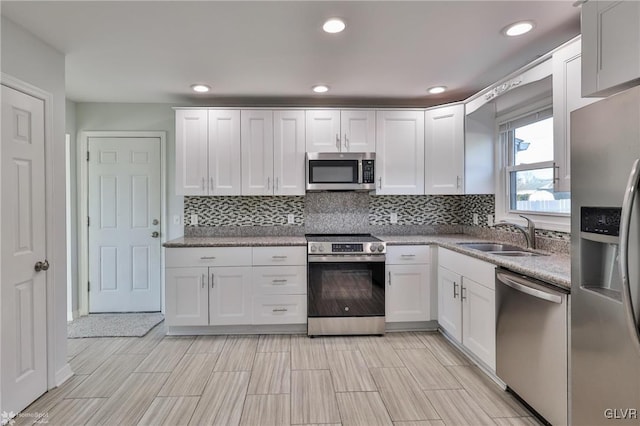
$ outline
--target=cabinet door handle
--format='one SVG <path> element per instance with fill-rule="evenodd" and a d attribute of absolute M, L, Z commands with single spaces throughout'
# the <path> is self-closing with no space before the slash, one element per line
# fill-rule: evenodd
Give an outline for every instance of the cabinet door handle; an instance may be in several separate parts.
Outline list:
<path fill-rule="evenodd" d="M 382 187 L 382 179 L 383 178 L 379 177 L 379 183 L 378 188 L 381 189 Z"/>
<path fill-rule="evenodd" d="M 212 177 L 210 177 L 210 189 L 213 193 L 214 187 L 214 178 Z"/>
<path fill-rule="evenodd" d="M 202 260 L 212 260 L 217 258 L 214 256 L 203 256 L 199 258 Z"/>
<path fill-rule="evenodd" d="M 205 281 L 206 279 L 205 274 L 202 274 L 201 287 L 202 288 L 204 289 L 205 287 Z"/>
<path fill-rule="evenodd" d="M 271 186 L 270 177 L 268 177 L 267 180 L 267 190 L 270 190 Z"/>
<path fill-rule="evenodd" d="M 202 189 L 204 192 L 205 188 L 205 179 L 206 178 L 202 177 Z"/>
<path fill-rule="evenodd" d="M 285 279 L 275 279 L 271 281 L 275 285 L 281 285 L 287 282 L 287 280 Z"/>
<path fill-rule="evenodd" d="M 279 177 L 276 177 L 275 180 L 275 191 L 278 191 L 279 189 Z"/>
<path fill-rule="evenodd" d="M 401 257 L 408 257 L 412 258 L 416 256 L 415 254 L 401 254 Z"/>
<path fill-rule="evenodd" d="M 212 272 L 211 277 L 211 287 L 213 290 L 215 281 L 215 276 Z"/>
<path fill-rule="evenodd" d="M 344 138 L 345 142 L 344 145 L 346 150 L 350 149 L 349 148 L 349 142 L 347 136 L 347 135 L 345 132 Z"/>
<path fill-rule="evenodd" d="M 460 176 L 456 176 L 456 185 L 457 189 L 460 189 L 461 185 L 461 178 Z"/>
<path fill-rule="evenodd" d="M 453 298 L 455 299 L 458 295 L 457 288 L 458 284 L 456 282 L 452 283 L 454 284 L 453 289 Z"/>
<path fill-rule="evenodd" d="M 467 299 L 466 294 L 466 288 L 463 286 L 461 286 L 461 300 L 463 301 Z"/>
<path fill-rule="evenodd" d="M 391 273 L 389 270 L 388 274 L 388 278 L 389 286 L 391 286 Z"/>
<path fill-rule="evenodd" d="M 287 256 L 285 255 L 274 255 L 273 254 L 272 259 L 277 260 L 282 260 L 287 258 Z"/>
<path fill-rule="evenodd" d="M 285 308 L 275 308 L 271 310 L 273 311 L 272 312 L 276 313 L 281 312 L 287 312 L 287 309 Z"/>
<path fill-rule="evenodd" d="M 339 152 L 340 150 L 340 141 L 339 134 L 336 134 L 336 148 L 337 148 Z"/>

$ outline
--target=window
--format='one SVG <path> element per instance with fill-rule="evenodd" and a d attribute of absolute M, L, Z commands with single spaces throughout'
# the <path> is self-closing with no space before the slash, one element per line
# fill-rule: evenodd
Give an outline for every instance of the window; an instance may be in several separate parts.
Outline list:
<path fill-rule="evenodd" d="M 570 192 L 555 192 L 554 185 L 557 171 L 554 159 L 553 118 L 553 111 L 549 107 L 534 112 L 530 112 L 514 119 L 501 123 L 499 127 L 501 145 L 505 149 L 503 173 L 505 196 L 505 214 L 539 214 L 565 216 L 570 214 Z"/>

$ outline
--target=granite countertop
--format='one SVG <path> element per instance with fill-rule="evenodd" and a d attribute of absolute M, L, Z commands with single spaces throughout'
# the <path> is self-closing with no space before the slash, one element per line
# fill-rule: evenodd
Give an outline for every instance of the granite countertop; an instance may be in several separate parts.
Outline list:
<path fill-rule="evenodd" d="M 433 244 L 501 266 L 511 270 L 567 289 L 571 289 L 570 268 L 570 256 L 562 254 L 549 253 L 541 252 L 550 255 L 545 256 L 525 257 L 504 257 L 464 247 L 456 244 L 460 242 L 493 242 L 489 240 L 464 234 L 438 234 L 434 235 L 378 235 L 377 237 L 384 241 L 389 245 L 418 245 Z M 304 236 L 266 236 L 248 237 L 183 237 L 169 241 L 163 244 L 167 248 L 247 246 L 257 247 L 264 246 L 306 246 L 307 242 Z"/>
<path fill-rule="evenodd" d="M 554 285 L 570 290 L 571 286 L 570 272 L 571 268 L 571 260 L 569 255 L 541 252 L 546 256 L 520 257 L 505 257 L 467 248 L 456 244 L 462 242 L 494 242 L 485 239 L 463 234 L 453 234 L 449 235 L 385 236 L 377 236 L 389 245 L 406 245 L 433 244 L 504 267 L 518 273 L 547 282 Z"/>
<path fill-rule="evenodd" d="M 163 246 L 167 248 L 211 247 L 248 246 L 256 247 L 267 246 L 306 246 L 307 242 L 305 236 L 258 236 L 254 237 L 182 237 L 164 243 Z"/>

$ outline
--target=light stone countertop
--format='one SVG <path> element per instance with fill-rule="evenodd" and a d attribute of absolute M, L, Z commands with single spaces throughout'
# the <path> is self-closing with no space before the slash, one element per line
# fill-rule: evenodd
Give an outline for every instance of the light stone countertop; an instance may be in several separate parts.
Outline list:
<path fill-rule="evenodd" d="M 378 235 L 377 237 L 384 241 L 389 245 L 422 245 L 433 244 L 501 266 L 511 270 L 561 287 L 570 290 L 571 286 L 570 271 L 570 256 L 562 254 L 544 253 L 549 256 L 519 257 L 504 257 L 464 247 L 456 244 L 460 242 L 492 242 L 494 241 L 464 234 L 437 234 L 435 235 Z M 258 237 L 183 237 L 169 241 L 163 244 L 166 248 L 250 246 L 258 247 L 273 246 L 306 246 L 307 242 L 304 236 L 260 236 Z"/>
<path fill-rule="evenodd" d="M 254 237 L 182 237 L 163 243 L 163 247 L 170 248 L 208 247 L 252 246 L 253 247 L 276 246 L 306 246 L 307 242 L 305 236 L 258 236 Z"/>
<path fill-rule="evenodd" d="M 444 235 L 392 236 L 377 236 L 389 245 L 412 245 L 433 244 L 507 268 L 515 272 L 553 284 L 568 290 L 571 290 L 571 259 L 569 255 L 551 253 L 539 251 L 547 256 L 505 257 L 467 248 L 456 244 L 462 242 L 494 242 L 494 241 L 463 234 Z"/>

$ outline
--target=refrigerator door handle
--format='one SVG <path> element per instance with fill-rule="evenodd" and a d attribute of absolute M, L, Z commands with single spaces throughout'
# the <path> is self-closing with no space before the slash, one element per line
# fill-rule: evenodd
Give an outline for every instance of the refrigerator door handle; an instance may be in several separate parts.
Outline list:
<path fill-rule="evenodd" d="M 628 328 L 635 346 L 640 353 L 640 336 L 631 296 L 631 292 L 629 280 L 628 254 L 629 246 L 629 231 L 633 206 L 640 179 L 640 159 L 636 159 L 631 170 L 624 195 L 621 217 L 620 234 L 620 260 L 619 264 L 622 281 L 623 302 L 626 320 Z"/>

